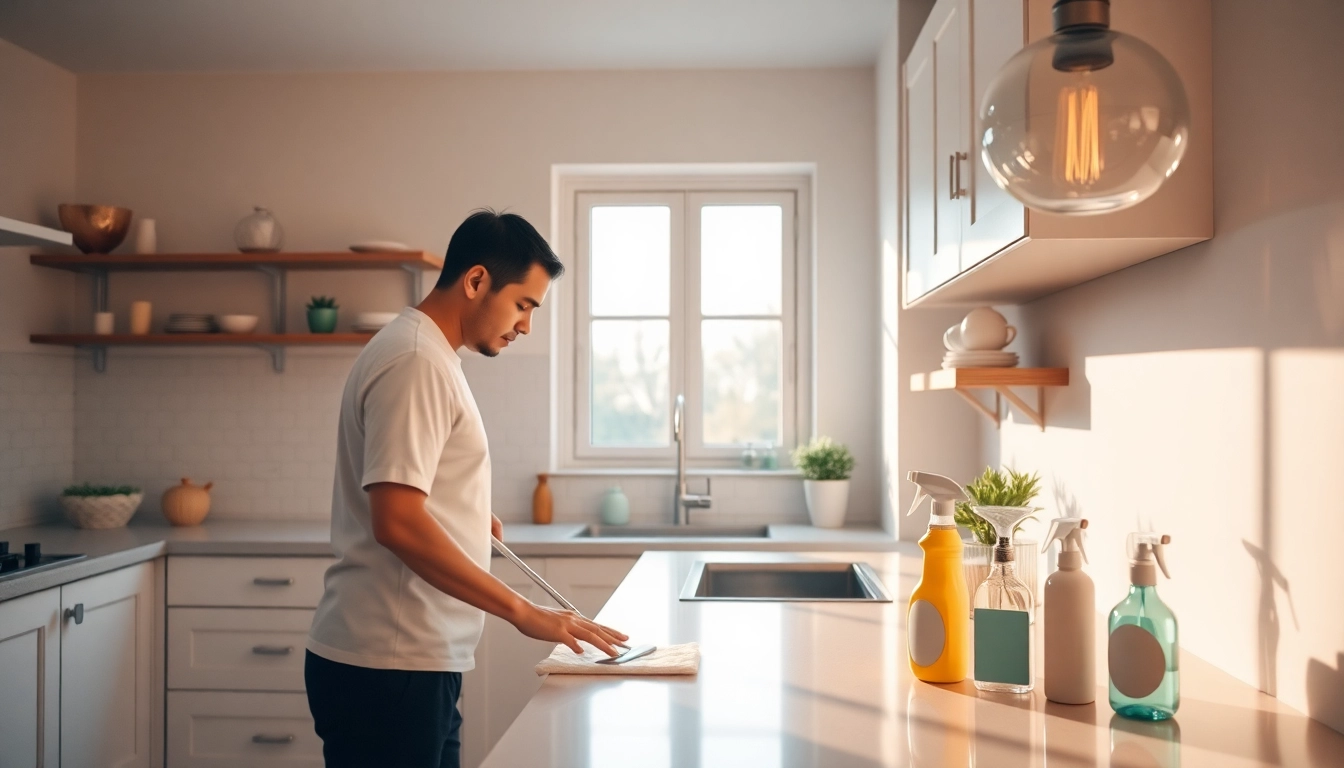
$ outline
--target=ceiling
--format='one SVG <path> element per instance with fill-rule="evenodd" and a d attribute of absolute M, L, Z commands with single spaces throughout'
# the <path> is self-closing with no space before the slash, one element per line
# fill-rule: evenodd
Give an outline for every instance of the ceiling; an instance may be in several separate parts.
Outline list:
<path fill-rule="evenodd" d="M 0 37 L 75 73 L 170 71 L 380 71 L 834 67 L 872 64 L 894 16 L 897 0 L 0 0 Z"/>

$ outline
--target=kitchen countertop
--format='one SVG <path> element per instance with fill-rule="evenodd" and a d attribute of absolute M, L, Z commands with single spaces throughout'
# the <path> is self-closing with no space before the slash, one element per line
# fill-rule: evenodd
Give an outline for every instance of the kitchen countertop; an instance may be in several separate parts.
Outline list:
<path fill-rule="evenodd" d="M 5 600 L 167 555 L 280 556 L 332 556 L 328 522 L 220 520 L 193 527 L 141 524 L 106 530 L 76 529 L 64 523 L 0 530 L 0 540 L 10 541 L 12 551 L 21 551 L 25 542 L 40 542 L 46 554 L 84 553 L 87 558 L 44 571 L 0 581 L 0 601 Z M 771 525 L 769 539 L 572 539 L 585 523 L 543 525 L 504 525 L 504 541 L 521 556 L 636 556 L 650 549 L 808 550 L 819 549 L 891 550 L 902 545 L 879 529 L 818 529 L 807 525 Z"/>
<path fill-rule="evenodd" d="M 1114 716 L 1107 703 L 1104 624 L 1098 619 L 1098 700 L 1093 705 L 1071 706 L 1047 703 L 1040 688 L 1023 696 L 979 693 L 969 680 L 953 685 L 931 685 L 913 679 L 905 654 L 905 616 L 908 597 L 919 578 L 918 554 L 839 552 L 796 554 L 729 552 L 647 552 L 596 618 L 629 634 L 635 641 L 663 644 L 699 641 L 703 655 L 697 677 L 624 678 L 551 675 L 486 758 L 482 768 L 585 766 L 603 767 L 824 766 L 828 768 L 892 766 L 1179 766 L 1344 766 L 1344 736 L 1182 650 L 1182 705 L 1175 719 L 1162 723 L 1135 722 Z M 682 602 L 677 599 L 684 578 L 696 560 L 758 561 L 796 558 L 868 562 L 879 572 L 895 603 Z"/>

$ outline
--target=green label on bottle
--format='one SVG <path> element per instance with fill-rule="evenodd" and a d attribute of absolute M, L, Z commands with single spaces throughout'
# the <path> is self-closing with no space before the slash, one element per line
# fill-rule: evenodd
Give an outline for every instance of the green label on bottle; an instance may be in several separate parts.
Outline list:
<path fill-rule="evenodd" d="M 1022 685 L 1030 685 L 1029 642 L 1029 615 L 1026 611 L 987 609 L 976 608 L 974 619 L 974 679 L 978 681 Z"/>

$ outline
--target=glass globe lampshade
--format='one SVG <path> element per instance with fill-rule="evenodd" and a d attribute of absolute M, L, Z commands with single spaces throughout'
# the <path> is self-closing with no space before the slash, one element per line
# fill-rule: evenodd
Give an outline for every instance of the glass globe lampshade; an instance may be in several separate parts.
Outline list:
<path fill-rule="evenodd" d="M 1109 29 L 1109 0 L 1057 0 L 1054 9 L 1055 33 L 1013 55 L 990 85 L 980 108 L 982 160 L 997 183 L 1029 208 L 1054 213 L 1080 215 L 1105 213 L 1133 206 L 1152 195 L 1176 170 L 1189 142 L 1190 109 L 1180 77 L 1162 55 L 1138 38 Z"/>

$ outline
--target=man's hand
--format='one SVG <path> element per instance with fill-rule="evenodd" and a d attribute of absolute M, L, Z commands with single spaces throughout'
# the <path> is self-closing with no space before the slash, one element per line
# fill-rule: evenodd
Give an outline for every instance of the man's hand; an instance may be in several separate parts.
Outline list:
<path fill-rule="evenodd" d="M 579 640 L 587 642 L 612 657 L 619 656 L 621 652 L 614 645 L 628 640 L 628 636 L 620 632 L 587 619 L 573 612 L 533 605 L 528 605 L 512 623 L 522 634 L 535 639 L 563 643 L 577 654 L 582 654 L 583 650 Z"/>
<path fill-rule="evenodd" d="M 498 517 L 492 514 L 491 517 L 491 533 L 493 537 L 502 541 L 502 523 Z"/>

